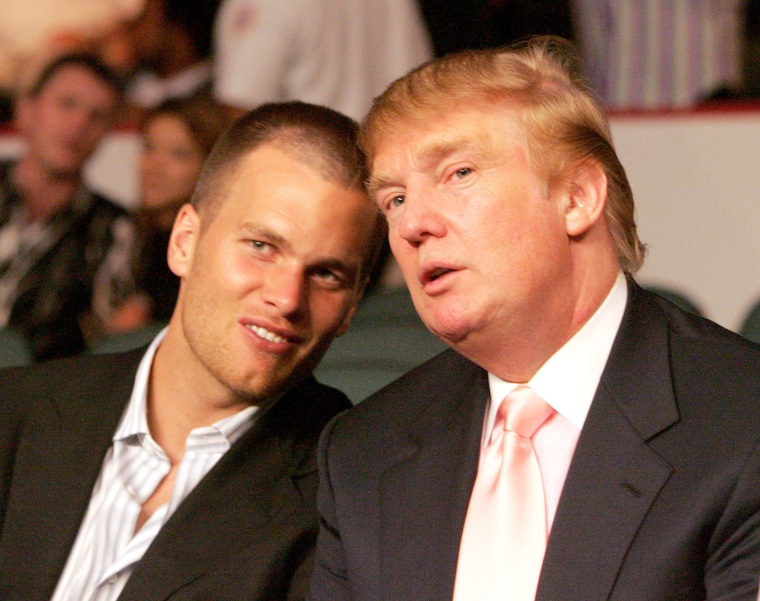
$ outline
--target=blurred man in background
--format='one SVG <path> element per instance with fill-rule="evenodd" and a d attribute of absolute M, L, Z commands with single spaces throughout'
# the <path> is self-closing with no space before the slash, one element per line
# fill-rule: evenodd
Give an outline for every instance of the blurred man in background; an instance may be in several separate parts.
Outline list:
<path fill-rule="evenodd" d="M 121 292 L 130 282 L 129 256 L 133 242 L 133 225 L 125 210 L 90 189 L 83 180 L 83 168 L 115 121 L 122 99 L 117 77 L 99 60 L 87 54 L 67 54 L 58 58 L 45 68 L 32 87 L 17 100 L 16 123 L 26 146 L 18 159 L 0 163 L 0 326 L 14 329 L 27 338 L 36 361 L 70 355 L 84 350 L 87 340 L 97 336 L 101 322 L 107 318 Z"/>

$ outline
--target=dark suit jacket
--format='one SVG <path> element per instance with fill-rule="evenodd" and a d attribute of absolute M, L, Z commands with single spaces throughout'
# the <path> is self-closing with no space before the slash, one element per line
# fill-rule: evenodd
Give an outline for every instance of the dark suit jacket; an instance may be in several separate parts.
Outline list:
<path fill-rule="evenodd" d="M 578 443 L 563 490 L 550 537 L 537 594 L 539 601 L 648 601 L 722 599 L 755 601 L 760 571 L 760 347 L 632 285 L 628 307 Z M 486 372 L 453 351 L 447 351 L 332 421 L 323 434 L 319 453 L 321 476 L 318 503 L 322 522 L 311 598 L 320 601 L 426 601 L 443 601 L 452 597 L 460 538 L 476 470 L 488 390 Z"/>
<path fill-rule="evenodd" d="M 128 581 L 120 599 L 137 601 L 182 600 L 270 600 L 302 598 L 309 584 L 317 526 L 315 500 L 318 481 L 315 454 L 319 433 L 329 418 L 351 405 L 343 394 L 310 380 L 290 391 L 259 417 L 250 430 L 242 436 L 189 495 L 159 533 Z M 77 533 L 108 446 L 131 393 L 135 371 L 145 349 L 123 354 L 91 356 L 0 372 L 0 600 L 39 601 L 50 599 Z"/>

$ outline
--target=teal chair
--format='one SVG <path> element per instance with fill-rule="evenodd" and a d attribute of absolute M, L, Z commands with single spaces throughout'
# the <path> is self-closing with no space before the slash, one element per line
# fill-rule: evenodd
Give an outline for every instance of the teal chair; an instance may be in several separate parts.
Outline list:
<path fill-rule="evenodd" d="M 696 315 L 703 316 L 704 314 L 701 308 L 697 303 L 684 293 L 669 287 L 661 286 L 644 286 L 645 289 L 661 296 L 683 309 Z"/>
<path fill-rule="evenodd" d="M 5 328 L 0 330 L 0 367 L 5 367 L 23 365 L 31 363 L 33 358 L 30 346 L 24 337 L 14 330 Z"/>
<path fill-rule="evenodd" d="M 422 323 L 415 310 L 408 291 L 403 288 L 385 292 L 377 292 L 364 299 L 358 309 L 347 332 L 335 340 L 316 370 L 315 375 L 320 382 L 342 390 L 355 404 L 421 363 L 444 350 L 448 347 L 432 334 Z"/>
<path fill-rule="evenodd" d="M 91 347 L 88 352 L 94 354 L 102 354 L 120 352 L 135 349 L 150 343 L 155 337 L 167 324 L 166 322 L 158 322 L 128 332 L 107 337 Z"/>
<path fill-rule="evenodd" d="M 760 344 L 760 299 L 749 311 L 744 320 L 739 331 L 740 334 L 749 339 Z"/>

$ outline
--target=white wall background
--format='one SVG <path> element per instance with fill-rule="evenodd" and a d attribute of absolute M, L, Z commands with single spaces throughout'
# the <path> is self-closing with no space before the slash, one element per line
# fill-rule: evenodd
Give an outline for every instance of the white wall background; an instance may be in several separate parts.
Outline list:
<path fill-rule="evenodd" d="M 698 112 L 694 113 L 612 118 L 613 136 L 619 156 L 628 173 L 636 201 L 640 237 L 649 247 L 648 259 L 638 276 L 640 282 L 676 287 L 693 298 L 710 318 L 731 329 L 737 329 L 750 306 L 760 298 L 760 112 Z"/>

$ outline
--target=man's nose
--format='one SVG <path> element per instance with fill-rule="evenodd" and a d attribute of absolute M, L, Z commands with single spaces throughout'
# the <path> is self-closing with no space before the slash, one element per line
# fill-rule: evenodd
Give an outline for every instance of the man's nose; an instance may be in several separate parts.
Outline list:
<path fill-rule="evenodd" d="M 397 227 L 399 236 L 414 246 L 419 246 L 427 237 L 441 237 L 445 235 L 446 228 L 440 201 L 434 193 L 430 192 L 410 194 L 408 189 Z"/>
<path fill-rule="evenodd" d="M 291 315 L 298 312 L 304 304 L 306 287 L 304 270 L 295 266 L 283 266 L 272 269 L 267 275 L 262 293 L 263 299 L 266 303 L 276 307 L 281 315 Z"/>

